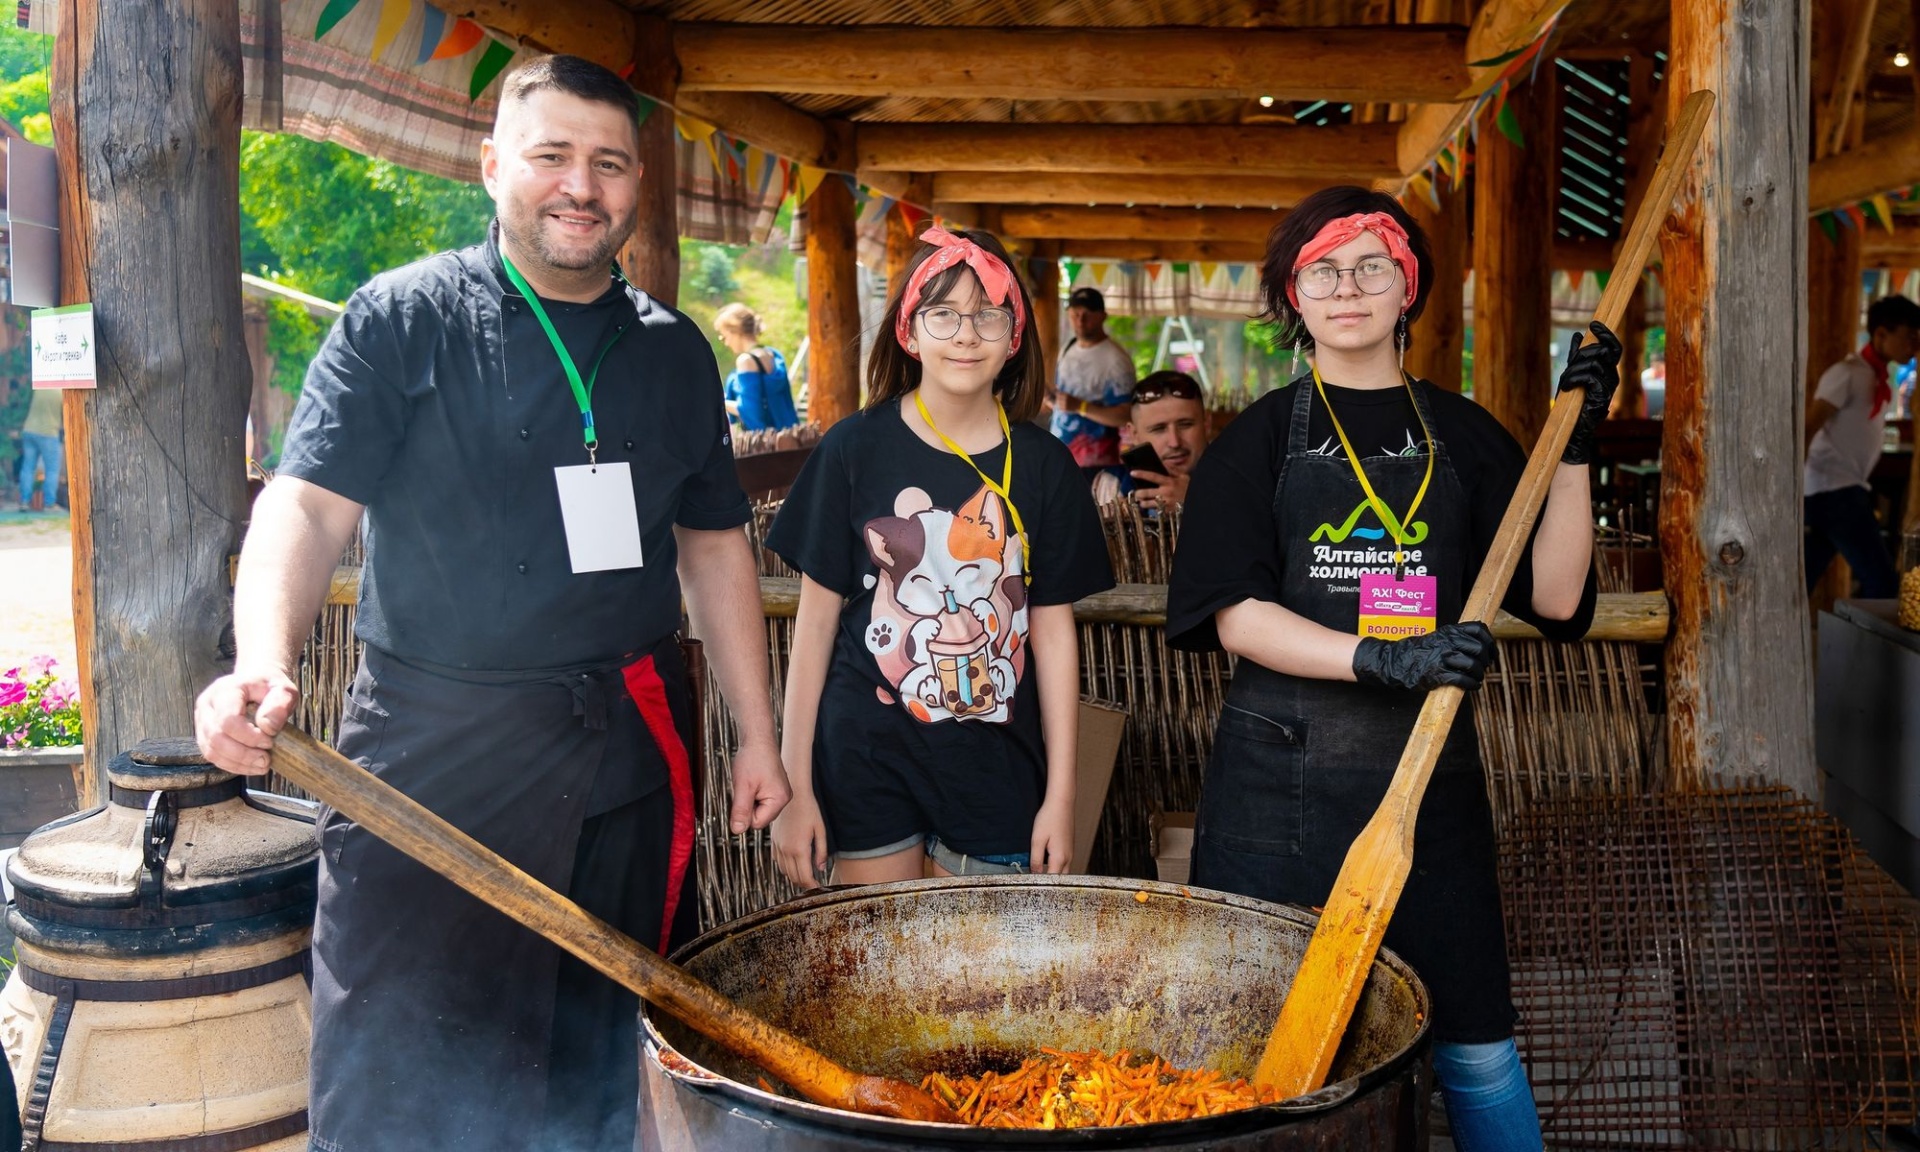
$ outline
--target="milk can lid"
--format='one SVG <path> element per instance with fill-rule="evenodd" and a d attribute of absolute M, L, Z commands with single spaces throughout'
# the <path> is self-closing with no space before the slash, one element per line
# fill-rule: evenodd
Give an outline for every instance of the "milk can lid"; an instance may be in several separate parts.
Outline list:
<path fill-rule="evenodd" d="M 234 779 L 233 775 L 208 763 L 192 738 L 159 738 L 141 741 L 112 760 L 106 768 L 111 782 L 121 788 L 144 792 L 159 791 L 181 791 L 212 786 Z"/>

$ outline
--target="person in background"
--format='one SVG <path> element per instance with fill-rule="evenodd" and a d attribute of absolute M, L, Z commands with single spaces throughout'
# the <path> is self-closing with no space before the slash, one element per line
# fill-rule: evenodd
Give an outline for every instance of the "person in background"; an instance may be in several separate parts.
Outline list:
<path fill-rule="evenodd" d="M 31 497 L 36 468 L 43 470 L 41 512 L 52 515 L 58 512 L 57 497 L 63 460 L 63 425 L 62 392 L 56 389 L 36 389 L 32 396 L 25 421 L 20 432 L 19 511 L 31 511 Z"/>
<path fill-rule="evenodd" d="M 1103 330 L 1107 314 L 1101 291 L 1085 286 L 1070 293 L 1067 313 L 1074 335 L 1058 360 L 1051 432 L 1068 446 L 1075 460 L 1092 480 L 1094 471 L 1119 466 L 1119 428 L 1130 419 L 1130 393 L 1136 378 L 1131 356 Z"/>
<path fill-rule="evenodd" d="M 1868 340 L 1861 349 L 1828 368 L 1821 376 L 1805 423 L 1808 445 L 1804 471 L 1805 575 L 1809 591 L 1818 583 L 1836 553 L 1843 555 L 1860 581 L 1862 597 L 1874 600 L 1896 596 L 1897 576 L 1880 533 L 1869 478 L 1882 452 L 1892 393 L 1889 378 L 1889 365 L 1908 361 L 1920 347 L 1920 305 L 1897 294 L 1873 302 L 1867 313 Z"/>
<path fill-rule="evenodd" d="M 1126 480 L 1117 480 L 1111 472 L 1101 472 L 1091 486 L 1097 503 L 1107 503 L 1123 492 L 1144 509 L 1178 509 L 1187 503 L 1187 482 L 1213 438 L 1213 422 L 1206 408 L 1206 393 L 1188 372 L 1152 372 L 1133 387 L 1132 414 L 1121 434 L 1132 449 L 1152 446 L 1166 472 L 1128 466 Z M 1125 452 L 1120 463 L 1127 463 Z"/>
<path fill-rule="evenodd" d="M 794 404 L 786 363 L 780 351 L 762 346 L 758 339 L 765 324 L 748 306 L 737 302 L 724 306 L 714 318 L 718 337 L 737 355 L 733 372 L 725 379 L 724 390 L 727 411 L 744 431 L 782 430 L 800 424 Z"/>

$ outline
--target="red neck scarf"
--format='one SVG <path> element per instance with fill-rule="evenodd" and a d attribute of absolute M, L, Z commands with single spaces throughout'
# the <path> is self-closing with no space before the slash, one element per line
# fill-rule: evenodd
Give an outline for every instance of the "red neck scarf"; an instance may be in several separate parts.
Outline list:
<path fill-rule="evenodd" d="M 1868 365 L 1874 374 L 1875 388 L 1870 418 L 1878 417 L 1893 397 L 1889 381 L 1889 365 L 1869 340 L 1860 351 L 1860 356 Z"/>
<path fill-rule="evenodd" d="M 958 237 L 936 226 L 923 233 L 919 239 L 936 247 L 936 251 L 917 267 L 904 288 L 897 317 L 895 335 L 900 346 L 917 360 L 919 355 L 909 347 L 913 322 L 925 286 L 932 277 L 960 263 L 965 263 L 975 274 L 989 303 L 995 305 L 1009 304 L 1014 315 L 1009 354 L 1019 351 L 1026 320 L 1025 309 L 1013 273 L 1003 261 L 970 240 Z"/>

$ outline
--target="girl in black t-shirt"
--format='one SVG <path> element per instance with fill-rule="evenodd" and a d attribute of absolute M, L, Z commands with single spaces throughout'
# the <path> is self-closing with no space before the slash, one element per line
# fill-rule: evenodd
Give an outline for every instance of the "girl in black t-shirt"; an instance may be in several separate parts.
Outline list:
<path fill-rule="evenodd" d="M 1427 691 L 1443 684 L 1477 689 L 1494 649 L 1484 625 L 1456 623 L 1525 465 L 1525 452 L 1491 415 L 1467 399 L 1405 376 L 1397 361 L 1433 278 L 1425 235 L 1392 197 L 1346 186 L 1306 197 L 1274 232 L 1262 268 L 1262 292 L 1272 317 L 1315 349 L 1312 372 L 1255 402 L 1213 443 L 1193 474 L 1169 589 L 1168 638 L 1175 648 L 1223 648 L 1239 657 L 1207 767 L 1196 830 L 1193 882 L 1284 903 L 1323 905 L 1350 845 L 1382 800 Z M 1384 940 L 1424 978 L 1433 996 L 1434 1063 L 1457 1145 L 1464 1150 L 1540 1148 L 1540 1127 L 1517 1051 L 1495 868 L 1494 832 L 1471 721 L 1454 723 L 1417 818 L 1413 867 Z M 1505 606 L 1554 638 L 1577 638 L 1592 620 L 1592 532 L 1586 462 L 1616 382 L 1620 345 L 1597 323 L 1594 341 L 1577 348 L 1560 384 L 1586 388 L 1580 418 Z"/>
<path fill-rule="evenodd" d="M 870 883 L 921 877 L 931 859 L 936 872 L 1065 871 L 1070 860 L 1079 679 L 1073 602 L 1113 585 L 1104 539 L 1090 494 L 1065 446 L 1032 423 L 1047 387 L 1037 341 L 1027 329 L 1030 306 L 1003 248 L 990 234 L 926 231 L 869 362 L 867 406 L 828 431 L 797 479 L 768 536 L 768 545 L 802 573 L 801 594 L 786 682 L 782 751 L 795 796 L 772 826 L 778 866 L 796 885 L 816 887 L 831 855 L 837 883 Z"/>

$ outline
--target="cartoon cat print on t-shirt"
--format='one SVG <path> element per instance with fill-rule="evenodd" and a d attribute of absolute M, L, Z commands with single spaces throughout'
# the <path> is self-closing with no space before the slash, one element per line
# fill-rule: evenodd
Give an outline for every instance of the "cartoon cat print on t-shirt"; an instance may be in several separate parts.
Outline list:
<path fill-rule="evenodd" d="M 984 485 L 958 511 L 936 508 L 927 492 L 911 486 L 894 498 L 894 516 L 874 518 L 863 527 L 863 537 L 880 574 L 867 580 L 874 593 L 865 642 L 902 706 L 919 721 L 971 720 L 992 723 L 1007 723 L 1026 662 L 1028 611 L 1019 542 L 1008 530 L 1009 520 L 1004 501 Z M 884 704 L 897 702 L 883 689 L 875 690 Z"/>

